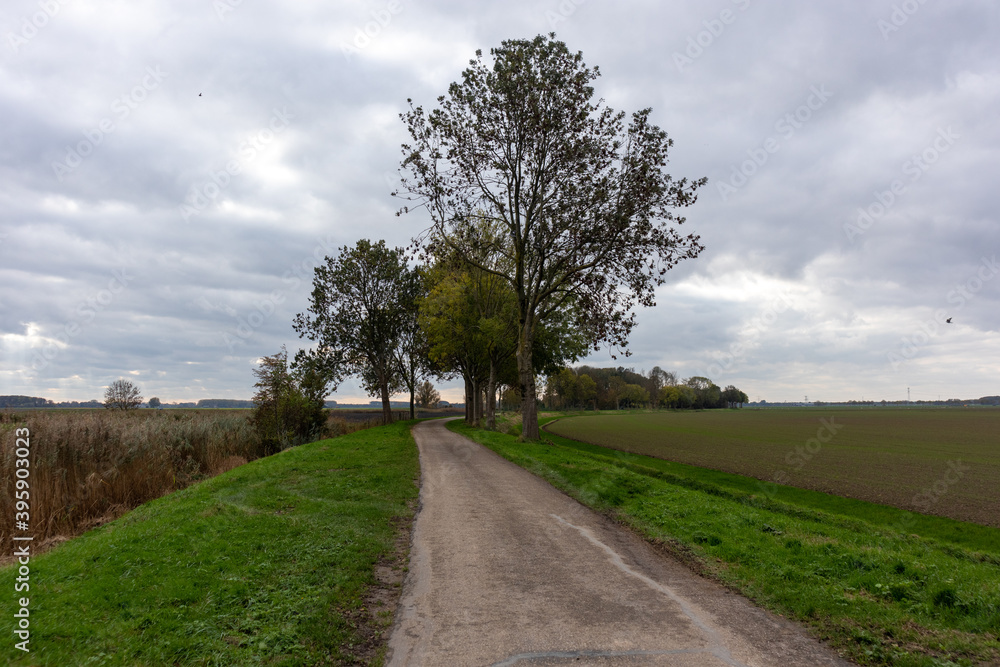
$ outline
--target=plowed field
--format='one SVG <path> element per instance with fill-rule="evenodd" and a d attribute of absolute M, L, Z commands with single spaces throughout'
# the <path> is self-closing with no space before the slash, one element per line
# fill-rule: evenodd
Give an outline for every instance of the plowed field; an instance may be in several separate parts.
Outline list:
<path fill-rule="evenodd" d="M 548 431 L 588 443 L 783 484 L 889 505 L 907 510 L 1000 527 L 1000 409 L 804 409 L 728 410 L 618 414 L 570 417 L 549 425 Z"/>

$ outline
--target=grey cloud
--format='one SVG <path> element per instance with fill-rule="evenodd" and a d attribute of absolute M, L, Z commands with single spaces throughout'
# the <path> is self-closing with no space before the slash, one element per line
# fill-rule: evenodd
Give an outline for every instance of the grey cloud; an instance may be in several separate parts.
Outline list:
<path fill-rule="evenodd" d="M 1000 248 L 994 171 L 1000 149 L 1000 71 L 994 35 L 1000 11 L 989 2 L 925 3 L 909 15 L 893 17 L 895 2 L 854 2 L 820 6 L 752 0 L 673 3 L 516 2 L 487 7 L 451 2 L 414 4 L 401 0 L 401 10 L 389 16 L 384 3 L 355 4 L 145 3 L 108 16 L 68 3 L 25 43 L 0 53 L 0 203 L 0 372 L 6 392 L 70 399 L 95 398 L 109 380 L 132 371 L 147 393 L 169 400 L 250 396 L 254 358 L 301 344 L 290 327 L 293 315 L 306 307 L 312 268 L 323 256 L 364 236 L 403 246 L 428 224 L 421 212 L 395 218 L 400 202 L 389 197 L 406 131 L 397 117 L 409 97 L 429 108 L 478 49 L 552 30 L 603 72 L 596 89 L 611 105 L 628 112 L 647 106 L 676 142 L 669 169 L 675 176 L 710 177 L 682 230 L 701 235 L 707 251 L 671 272 L 654 309 L 640 311 L 628 360 L 597 352 L 586 361 L 702 374 L 722 353 L 740 352 L 718 377 L 766 398 L 899 396 L 908 382 L 948 395 L 996 394 L 995 380 L 979 370 L 997 366 L 1000 280 L 986 280 L 960 304 L 955 295 Z M 954 327 L 936 332 L 898 369 L 891 368 L 886 356 L 941 309 L 959 313 Z M 91 318 L 87 304 L 124 267 L 136 278 Z M 82 327 L 42 369 L 31 371 L 32 358 L 73 321 Z M 293 115 L 286 128 L 248 157 L 244 142 L 266 130 L 276 108 Z M 961 137 L 915 177 L 912 164 L 949 127 Z M 38 5 L 19 0 L 0 21 L 4 35 L 17 34 Z M 786 292 L 795 302 L 766 329 L 749 334 L 767 304 Z M 751 175 L 727 197 L 719 191 L 749 159 Z M 833 92 L 821 105 L 795 116 L 818 88 Z M 78 165 L 59 175 L 52 164 L 89 150 Z M 181 209 L 195 192 L 207 203 L 185 219 Z M 363 400 L 361 390 L 349 382 L 337 398 Z M 367 29 L 368 43 L 347 56 L 344 49 Z M 868 211 L 873 221 L 855 234 L 860 211 Z M 769 137 L 778 147 L 759 163 Z M 240 163 L 239 174 L 225 173 L 233 159 Z M 676 53 L 692 61 L 679 68 Z"/>

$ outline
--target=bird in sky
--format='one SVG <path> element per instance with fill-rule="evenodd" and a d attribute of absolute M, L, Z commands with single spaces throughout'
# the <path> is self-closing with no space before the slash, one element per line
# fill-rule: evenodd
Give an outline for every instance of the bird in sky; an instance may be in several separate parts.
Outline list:
<path fill-rule="evenodd" d="M 202 96 L 202 93 L 199 93 L 199 97 Z"/>
<path fill-rule="evenodd" d="M 952 323 L 952 318 L 950 317 L 946 319 L 946 323 Z"/>

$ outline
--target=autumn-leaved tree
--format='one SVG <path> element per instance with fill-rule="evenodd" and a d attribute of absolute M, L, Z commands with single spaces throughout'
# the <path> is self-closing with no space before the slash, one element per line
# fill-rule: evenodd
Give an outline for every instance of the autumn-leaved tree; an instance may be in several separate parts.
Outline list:
<path fill-rule="evenodd" d="M 428 293 L 421 306 L 420 324 L 427 336 L 429 355 L 441 374 L 458 371 L 465 381 L 466 422 L 478 425 L 483 419 L 488 430 L 496 428 L 495 395 L 499 387 L 517 383 L 517 365 L 514 358 L 518 337 L 517 314 L 513 306 L 510 285 L 493 274 L 455 261 L 440 261 L 428 270 Z M 586 338 L 574 324 L 571 309 L 565 307 L 549 315 L 546 321 L 537 325 L 532 364 L 541 373 L 553 373 L 566 363 L 582 357 L 587 347 Z"/>
<path fill-rule="evenodd" d="M 443 262 L 439 262 L 428 270 L 428 294 L 421 303 L 420 324 L 427 337 L 429 357 L 441 375 L 460 374 L 465 384 L 466 422 L 477 425 L 481 416 L 481 397 L 489 376 L 489 361 L 487 341 L 480 326 L 480 312 L 475 303 L 475 289 L 472 278 L 467 272 Z"/>
<path fill-rule="evenodd" d="M 685 220 L 675 216 L 674 209 L 692 204 L 705 180 L 675 180 L 663 170 L 672 141 L 651 119 L 651 108 L 635 112 L 626 126 L 624 113 L 617 113 L 595 98 L 592 83 L 600 75 L 553 35 L 527 40 L 508 40 L 491 50 L 492 65 L 484 61 L 481 51 L 431 112 L 413 104 L 402 116 L 413 141 L 404 145 L 399 194 L 411 201 L 399 213 L 422 207 L 430 214 L 431 225 L 419 239 L 433 254 L 444 248 L 510 284 L 518 314 L 517 360 L 523 420 L 522 439 L 538 440 L 534 354 L 538 323 L 570 304 L 577 324 L 596 348 L 604 341 L 616 349 L 625 350 L 637 305 L 653 306 L 655 288 L 664 282 L 664 273 L 682 259 L 696 257 L 702 249 L 695 235 L 681 236 L 675 227 Z M 476 225 L 484 218 L 499 231 L 485 249 Z M 484 256 L 502 259 L 486 265 L 478 259 Z"/>
<path fill-rule="evenodd" d="M 403 248 L 387 248 L 383 240 L 375 243 L 362 239 L 353 248 L 344 246 L 336 257 L 325 257 L 325 264 L 316 268 L 308 312 L 297 314 L 294 323 L 295 331 L 317 343 L 315 354 L 323 356 L 325 366 L 335 369 L 338 376 L 351 375 L 359 377 L 363 388 L 371 395 L 381 397 L 385 424 L 392 421 L 390 396 L 405 386 L 399 353 L 413 316 L 413 278 Z"/>

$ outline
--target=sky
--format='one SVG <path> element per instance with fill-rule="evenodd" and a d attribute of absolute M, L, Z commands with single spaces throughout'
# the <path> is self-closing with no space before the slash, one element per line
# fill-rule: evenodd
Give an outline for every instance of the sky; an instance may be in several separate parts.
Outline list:
<path fill-rule="evenodd" d="M 0 392 L 62 400 L 101 399 L 105 385 L 123 376 L 164 401 L 251 397 L 256 359 L 305 344 L 292 329 L 293 317 L 307 309 L 314 266 L 364 237 L 403 247 L 430 224 L 425 211 L 396 216 L 400 201 L 390 197 L 407 134 L 399 116 L 409 99 L 430 108 L 479 50 L 551 32 L 601 72 L 595 91 L 610 107 L 630 113 L 645 107 L 675 141 L 667 169 L 674 177 L 709 178 L 680 231 L 699 234 L 706 250 L 670 271 L 653 308 L 640 310 L 626 359 L 601 349 L 579 363 L 701 375 L 768 401 L 887 399 L 935 400 L 1000 394 L 1000 187 L 1000 5 L 990 0 L 851 0 L 835 3 L 741 0 L 612 3 L 582 0 L 465 3 L 441 0 L 244 2 L 240 0 L 103 1 L 5 0 L 0 17 Z M 331 398 L 343 403 L 371 401 L 350 379 Z M 458 382 L 439 382 L 444 399 L 462 400 Z"/>

